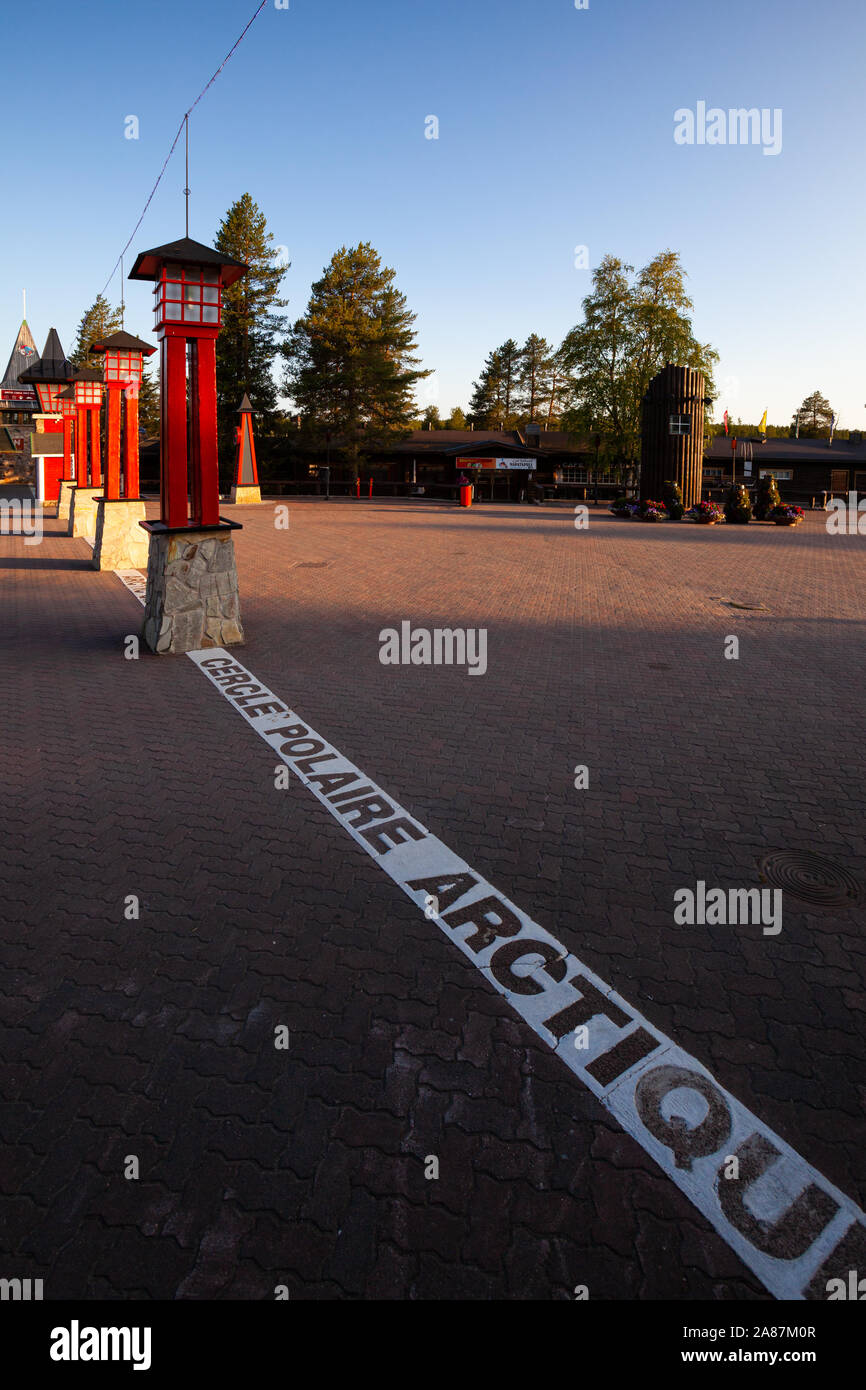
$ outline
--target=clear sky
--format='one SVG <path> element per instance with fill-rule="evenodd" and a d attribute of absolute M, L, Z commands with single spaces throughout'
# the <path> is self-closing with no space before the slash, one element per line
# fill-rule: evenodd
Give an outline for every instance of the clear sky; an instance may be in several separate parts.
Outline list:
<path fill-rule="evenodd" d="M 720 351 L 718 414 L 784 424 L 807 393 L 820 388 L 840 414 L 840 427 L 866 427 L 863 289 L 866 5 L 860 0 L 593 0 L 581 11 L 572 0 L 363 0 L 271 0 L 191 119 L 191 236 L 209 243 L 228 205 L 249 190 L 293 262 L 284 279 L 290 317 L 303 314 L 310 288 L 338 245 L 372 241 L 415 310 L 423 365 L 436 369 L 421 400 L 464 407 L 485 354 L 506 338 L 537 332 L 557 344 L 579 317 L 591 272 L 575 268 L 575 246 L 587 246 L 591 268 L 609 251 L 639 267 L 666 246 L 680 251 L 694 305 L 694 332 Z M 143 207 L 182 116 L 256 9 L 256 0 L 80 0 L 11 5 L 3 15 L 4 214 L 0 228 L 0 352 L 4 365 L 21 317 L 21 287 L 39 350 L 52 324 L 69 351 L 79 317 L 102 288 Z M 675 110 L 708 107 L 782 110 L 781 153 L 765 155 L 761 145 L 674 143 Z M 127 256 L 183 235 L 183 151 L 181 142 Z M 149 287 L 126 282 L 128 330 L 152 336 Z M 139 118 L 139 140 L 124 138 L 129 115 Z M 439 139 L 425 139 L 426 117 L 438 117 Z"/>

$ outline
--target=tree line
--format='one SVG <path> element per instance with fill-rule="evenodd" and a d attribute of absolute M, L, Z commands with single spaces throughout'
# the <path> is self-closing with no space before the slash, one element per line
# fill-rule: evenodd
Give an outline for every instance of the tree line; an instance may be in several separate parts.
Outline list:
<path fill-rule="evenodd" d="M 708 422 L 716 394 L 713 373 L 719 354 L 694 336 L 686 277 L 677 252 L 662 250 L 640 269 L 608 254 L 592 273 L 591 289 L 582 302 L 583 316 L 558 345 L 533 332 L 520 344 L 513 336 L 489 352 L 482 363 L 465 412 L 458 406 L 443 420 L 434 404 L 419 413 L 415 395 L 418 384 L 432 373 L 420 366 L 414 313 L 371 243 L 339 248 L 312 287 L 305 313 L 289 326 L 280 287 L 286 271 L 263 213 L 248 192 L 229 207 L 214 240 L 215 248 L 249 266 L 247 274 L 223 293 L 223 326 L 217 342 L 217 383 L 221 457 L 227 465 L 233 452 L 237 405 L 246 392 L 258 416 L 258 432 L 278 444 L 293 437 L 313 449 L 328 447 L 356 473 L 362 458 L 418 427 L 509 431 L 532 423 L 583 437 L 598 437 L 601 463 L 634 466 L 640 455 L 641 402 L 652 377 L 669 361 L 696 369 L 705 375 Z M 120 326 L 119 313 L 100 295 L 80 321 L 72 361 L 90 366 L 89 343 Z M 826 427 L 829 404 L 817 392 L 801 406 L 800 434 Z M 146 429 L 158 429 L 158 395 L 153 368 L 145 373 L 140 411 Z M 289 410 L 279 408 L 280 395 L 291 403 Z"/>

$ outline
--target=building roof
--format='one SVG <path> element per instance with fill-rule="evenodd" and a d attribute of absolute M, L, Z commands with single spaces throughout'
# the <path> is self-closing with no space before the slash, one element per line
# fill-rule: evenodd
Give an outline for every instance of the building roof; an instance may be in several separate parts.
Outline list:
<path fill-rule="evenodd" d="M 249 269 L 247 265 L 201 243 L 186 237 L 170 243 L 140 253 L 127 277 L 132 280 L 154 280 L 158 278 L 161 264 L 165 262 L 202 264 L 223 267 L 222 283 L 225 287 L 234 283 Z"/>
<path fill-rule="evenodd" d="M 38 360 L 35 344 L 28 324 L 26 320 L 22 320 L 10 357 L 4 377 L 0 381 L 0 388 L 14 388 L 18 385 L 21 375 L 28 367 Z"/>
<path fill-rule="evenodd" d="M 247 393 L 245 392 L 236 413 L 255 413 L 251 404 Z"/>
<path fill-rule="evenodd" d="M 25 371 L 21 373 L 19 380 L 32 384 L 58 383 L 67 381 L 74 375 L 75 367 L 65 356 L 56 330 L 52 327 L 50 331 L 41 357 Z"/>
<path fill-rule="evenodd" d="M 517 430 L 504 431 L 436 429 L 413 431 L 409 438 L 395 445 L 394 452 L 422 455 L 426 453 L 480 456 L 506 454 L 533 456 L 552 454 L 592 453 L 594 447 L 588 440 L 575 437 L 566 432 L 541 430 L 538 434 Z"/>
<path fill-rule="evenodd" d="M 828 439 L 769 438 L 762 444 L 760 436 L 740 436 L 733 428 L 729 436 L 716 435 L 706 455 L 706 461 L 729 459 L 732 453 L 731 441 L 736 438 L 738 447 L 745 444 L 751 444 L 753 461 L 763 465 L 774 463 L 820 462 L 831 464 L 838 459 L 840 466 L 847 462 L 861 462 L 866 460 L 866 442 L 861 435 L 849 440 L 834 438 L 831 446 Z"/>
<path fill-rule="evenodd" d="M 157 349 L 143 340 L 123 331 L 118 331 L 91 344 L 90 351 L 99 353 L 109 350 L 140 352 L 144 355 L 152 355 Z"/>

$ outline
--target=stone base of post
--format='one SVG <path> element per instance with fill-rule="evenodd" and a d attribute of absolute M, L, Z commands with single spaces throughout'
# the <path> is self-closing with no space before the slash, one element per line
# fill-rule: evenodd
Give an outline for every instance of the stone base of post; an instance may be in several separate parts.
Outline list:
<path fill-rule="evenodd" d="M 139 499 L 108 500 L 102 497 L 97 500 L 94 547 L 92 559 L 93 567 L 98 570 L 137 569 L 147 567 L 149 548 L 148 538 L 139 523 L 145 519 L 145 503 Z"/>
<path fill-rule="evenodd" d="M 68 521 L 70 512 L 72 495 L 76 485 L 74 480 L 61 479 L 59 495 L 57 505 L 56 519 Z"/>
<path fill-rule="evenodd" d="M 96 517 L 96 499 L 102 495 L 103 487 L 75 487 L 72 492 L 67 534 L 76 537 L 83 537 L 92 544 L 95 539 Z"/>
<path fill-rule="evenodd" d="M 231 493 L 231 503 L 235 505 L 243 505 L 258 504 L 262 503 L 260 485 L 257 484 L 253 485 L 237 485 L 232 488 Z"/>
<path fill-rule="evenodd" d="M 240 524 L 221 519 L 219 526 L 203 528 L 167 528 L 160 522 L 145 522 L 142 527 L 149 535 L 148 571 L 143 634 L 147 646 L 156 654 L 179 654 L 211 647 L 224 647 L 243 643 L 237 575 L 232 533 Z"/>

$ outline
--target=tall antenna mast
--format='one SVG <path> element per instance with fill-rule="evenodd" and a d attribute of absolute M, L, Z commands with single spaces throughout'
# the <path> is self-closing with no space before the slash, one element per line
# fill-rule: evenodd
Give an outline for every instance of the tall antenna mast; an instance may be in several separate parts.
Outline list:
<path fill-rule="evenodd" d="M 189 142 L 188 119 L 188 113 L 184 116 L 185 134 L 185 173 L 186 173 L 184 190 L 186 210 L 186 237 L 189 238 L 189 197 L 190 193 L 189 182 Z"/>

